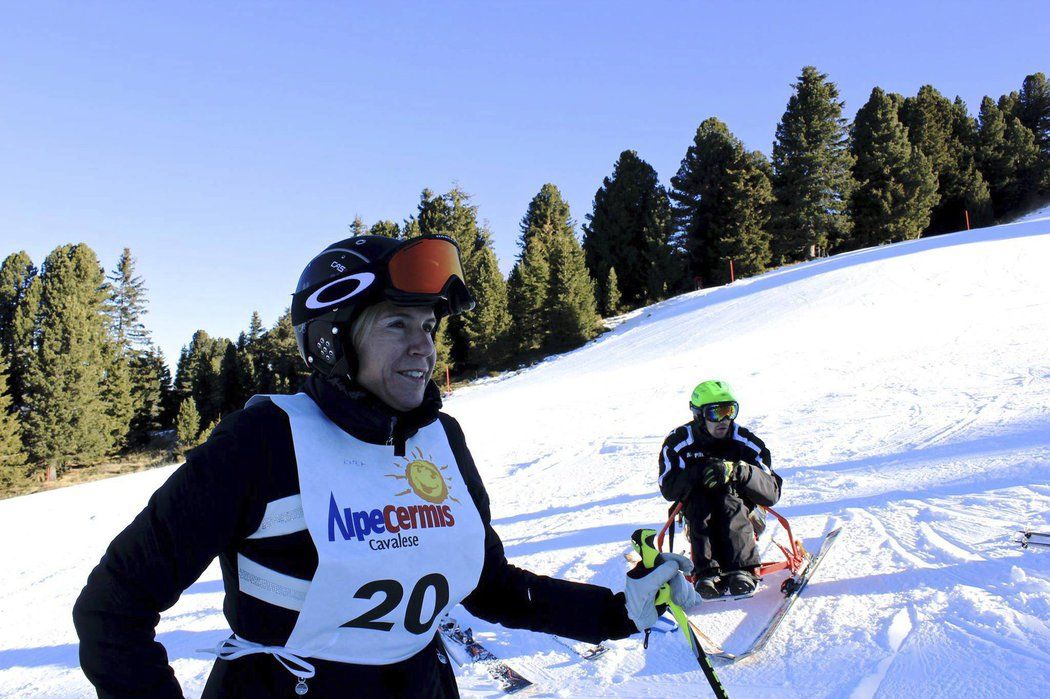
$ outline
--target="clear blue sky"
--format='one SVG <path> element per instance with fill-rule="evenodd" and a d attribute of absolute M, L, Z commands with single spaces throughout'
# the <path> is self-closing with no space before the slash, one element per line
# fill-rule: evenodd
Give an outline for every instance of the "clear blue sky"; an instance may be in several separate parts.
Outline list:
<path fill-rule="evenodd" d="M 1050 24 L 1045 6 L 1030 2 L 912 2 L 724 3 L 503 2 L 448 3 L 256 2 L 102 3 L 0 2 L 0 257 L 24 248 L 38 265 L 52 248 L 67 242 L 87 242 L 111 269 L 124 246 L 130 247 L 151 293 L 149 325 L 171 364 L 196 328 L 234 339 L 257 309 L 268 327 L 277 319 L 305 262 L 327 244 L 343 237 L 352 218 L 401 220 L 413 213 L 423 187 L 446 192 L 455 182 L 473 195 L 481 218 L 489 222 L 504 273 L 514 262 L 519 221 L 532 197 L 546 181 L 561 188 L 579 225 L 590 210 L 593 195 L 623 149 L 635 149 L 668 185 L 701 120 L 717 115 L 750 147 L 769 153 L 776 126 L 801 67 L 813 63 L 839 85 L 850 119 L 875 85 L 910 96 L 928 82 L 950 97 L 961 95 L 975 114 L 981 98 L 1019 89 L 1025 74 L 1050 71 Z"/>

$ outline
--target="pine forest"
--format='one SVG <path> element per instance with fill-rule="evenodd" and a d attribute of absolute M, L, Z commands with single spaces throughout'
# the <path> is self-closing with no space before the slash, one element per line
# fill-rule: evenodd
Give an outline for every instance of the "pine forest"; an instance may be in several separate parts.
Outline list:
<path fill-rule="evenodd" d="M 805 66 L 793 86 L 769 155 L 748 149 L 714 114 L 702 120 L 667 186 L 637 151 L 626 148 L 616 156 L 580 222 L 555 183 L 544 184 L 522 208 L 517 256 L 504 279 L 488 230 L 471 195 L 457 187 L 440 194 L 424 188 L 416 208 L 400 222 L 352 220 L 349 234 L 406 238 L 438 232 L 457 241 L 477 308 L 440 325 L 435 380 L 464 381 L 490 372 L 512 369 L 582 345 L 602 332 L 604 319 L 686 292 L 820 256 L 1007 221 L 1050 200 L 1050 87 L 1043 72 L 1026 76 L 1017 92 L 983 100 L 974 115 L 960 98 L 950 99 L 928 84 L 911 97 L 875 89 L 849 122 L 836 84 L 814 66 Z M 253 394 L 294 392 L 307 375 L 287 309 L 269 328 L 255 312 L 237 338 L 212 337 L 202 329 L 189 336 L 178 357 L 166 358 L 151 338 L 148 320 L 148 287 L 127 247 L 108 272 L 89 245 L 60 245 L 38 264 L 22 251 L 11 252 L 0 264 L 0 496 L 26 491 L 65 472 L 147 450 L 174 459 L 205 440 L 224 415 L 241 408 Z"/>

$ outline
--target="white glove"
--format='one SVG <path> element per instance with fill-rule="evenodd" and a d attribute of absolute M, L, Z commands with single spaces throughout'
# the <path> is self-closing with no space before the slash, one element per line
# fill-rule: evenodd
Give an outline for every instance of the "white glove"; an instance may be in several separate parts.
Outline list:
<path fill-rule="evenodd" d="M 688 609 L 701 603 L 702 599 L 694 588 L 684 576 L 693 570 L 693 563 L 688 557 L 678 554 L 661 554 L 664 559 L 672 558 L 677 561 L 683 574 L 673 576 L 669 582 L 672 601 L 683 609 Z"/>
<path fill-rule="evenodd" d="M 664 584 L 670 584 L 672 602 L 684 608 L 691 607 L 698 603 L 700 598 L 682 574 L 692 571 L 693 564 L 687 557 L 677 554 L 660 554 L 656 565 L 651 569 L 647 569 L 640 563 L 628 572 L 625 587 L 627 614 L 638 629 L 642 631 L 655 625 L 659 616 L 655 603 L 656 594 Z"/>

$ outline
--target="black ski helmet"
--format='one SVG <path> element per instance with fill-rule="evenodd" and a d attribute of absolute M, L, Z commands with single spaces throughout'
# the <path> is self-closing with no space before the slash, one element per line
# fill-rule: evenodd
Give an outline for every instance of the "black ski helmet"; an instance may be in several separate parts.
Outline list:
<path fill-rule="evenodd" d="M 404 306 L 433 306 L 437 319 L 470 310 L 476 305 L 460 272 L 449 275 L 438 292 L 398 288 L 392 282 L 388 267 L 391 258 L 398 252 L 418 245 L 424 241 L 442 241 L 441 245 L 452 244 L 458 268 L 458 246 L 452 238 L 442 235 L 428 235 L 402 240 L 381 236 L 366 235 L 349 238 L 330 245 L 308 263 L 300 277 L 292 300 L 291 317 L 300 354 L 309 367 L 327 376 L 345 376 L 356 370 L 356 362 L 350 342 L 350 326 L 366 307 L 385 300 Z M 412 286 L 403 280 L 401 286 Z"/>

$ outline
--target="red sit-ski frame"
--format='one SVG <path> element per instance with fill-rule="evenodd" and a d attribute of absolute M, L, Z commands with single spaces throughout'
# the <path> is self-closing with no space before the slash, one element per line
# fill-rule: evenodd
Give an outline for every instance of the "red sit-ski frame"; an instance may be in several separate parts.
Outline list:
<path fill-rule="evenodd" d="M 789 570 L 792 576 L 784 581 L 784 588 L 790 587 L 796 579 L 804 573 L 809 564 L 811 558 L 800 540 L 794 538 L 789 522 L 772 508 L 762 507 L 763 511 L 774 515 L 786 531 L 791 545 L 789 548 L 774 540 L 774 544 L 778 547 L 785 556 L 786 560 L 773 562 L 764 562 L 758 567 L 757 576 L 761 578 L 768 574 L 783 570 Z M 657 537 L 657 549 L 662 551 L 664 538 L 668 529 L 674 525 L 674 521 L 685 503 L 679 502 L 673 508 L 669 517 Z M 694 582 L 692 576 L 687 576 L 690 582 Z"/>

